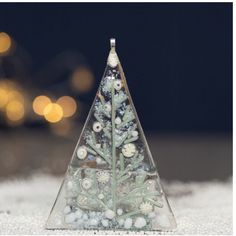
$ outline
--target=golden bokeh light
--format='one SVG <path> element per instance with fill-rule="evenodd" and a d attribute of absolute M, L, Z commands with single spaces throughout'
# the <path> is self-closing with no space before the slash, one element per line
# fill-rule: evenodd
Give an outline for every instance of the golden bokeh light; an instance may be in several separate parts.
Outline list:
<path fill-rule="evenodd" d="M 3 32 L 0 32 L 0 53 L 6 53 L 11 48 L 12 42 L 11 38 L 10 37 L 7 33 Z"/>
<path fill-rule="evenodd" d="M 62 107 L 63 111 L 63 116 L 66 117 L 70 117 L 74 115 L 77 109 L 77 104 L 76 102 L 72 97 L 68 96 L 64 96 L 60 97 L 57 101 L 57 105 L 58 104 Z"/>
<path fill-rule="evenodd" d="M 0 109 L 5 107 L 8 101 L 8 93 L 4 88 L 0 88 Z"/>
<path fill-rule="evenodd" d="M 63 110 L 61 106 L 59 104 L 55 103 L 49 103 L 44 109 L 43 113 L 46 120 L 52 123 L 55 123 L 60 121 L 63 117 Z"/>
<path fill-rule="evenodd" d="M 43 116 L 44 114 L 44 110 L 48 104 L 52 103 L 51 102 L 50 98 L 46 97 L 48 96 L 41 95 L 39 96 L 38 96 L 34 99 L 33 104 L 33 109 L 36 114 Z"/>
<path fill-rule="evenodd" d="M 7 119 L 9 119 L 11 121 L 17 121 L 21 120 L 24 116 L 25 112 L 24 106 L 20 101 L 14 100 L 12 101 L 11 101 L 7 104 L 6 109 L 6 113 Z"/>
<path fill-rule="evenodd" d="M 87 92 L 93 87 L 94 81 L 94 77 L 91 71 L 88 69 L 84 67 L 82 67 L 77 69 L 73 72 L 71 82 L 72 88 L 80 92 L 85 93 L 83 92 Z"/>
<path fill-rule="evenodd" d="M 24 103 L 24 96 L 21 94 L 22 93 L 16 90 L 11 90 L 10 92 L 9 90 L 8 97 L 8 101 L 16 100 L 22 103 Z"/>
<path fill-rule="evenodd" d="M 16 126 L 20 125 L 24 122 L 24 118 L 27 111 L 27 98 L 25 101 L 25 95 L 24 91 L 15 81 L 11 81 L 7 79 L 4 79 L 0 81 L 0 110 L 1 112 L 4 116 L 8 125 L 11 126 Z"/>
<path fill-rule="evenodd" d="M 15 100 L 21 102 L 23 105 L 24 103 L 24 98 L 23 93 L 19 87 L 15 82 L 4 79 L 0 81 L 0 109 L 5 109 L 8 103 Z"/>

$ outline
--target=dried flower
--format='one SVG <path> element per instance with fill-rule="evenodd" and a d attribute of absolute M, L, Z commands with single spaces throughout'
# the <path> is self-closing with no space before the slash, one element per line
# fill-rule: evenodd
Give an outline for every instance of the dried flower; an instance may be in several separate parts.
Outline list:
<path fill-rule="evenodd" d="M 153 211 L 153 206 L 148 202 L 143 202 L 142 204 L 141 202 L 140 208 L 141 212 L 146 215 L 147 215 L 151 212 Z"/>
<path fill-rule="evenodd" d="M 86 196 L 80 195 L 78 195 L 77 200 L 78 204 L 83 205 L 87 204 L 87 200 L 88 200 Z"/>
<path fill-rule="evenodd" d="M 103 171 L 99 171 L 98 173 L 97 171 L 97 178 L 98 182 L 104 184 L 108 182 L 110 178 L 110 176 L 108 172 Z"/>
<path fill-rule="evenodd" d="M 122 152 L 125 157 L 131 157 L 135 154 L 136 150 L 136 146 L 132 143 L 127 143 L 129 144 L 125 144 L 122 149 Z"/>
<path fill-rule="evenodd" d="M 84 178 L 82 181 L 82 187 L 87 190 L 87 189 L 91 188 L 92 184 L 92 181 L 89 179 L 88 178 Z"/>

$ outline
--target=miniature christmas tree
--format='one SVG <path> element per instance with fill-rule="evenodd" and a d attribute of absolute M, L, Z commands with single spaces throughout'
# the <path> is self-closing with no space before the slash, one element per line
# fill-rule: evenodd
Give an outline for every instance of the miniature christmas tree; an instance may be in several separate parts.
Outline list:
<path fill-rule="evenodd" d="M 159 176 L 136 112 L 130 95 L 122 68 L 115 50 L 115 40 L 111 38 L 111 49 L 108 57 L 107 66 L 94 101 L 68 168 L 66 175 L 60 190 L 47 222 L 46 229 L 98 229 L 107 230 L 111 229 L 132 230 L 170 230 L 176 227 L 175 220 L 171 210 L 161 186 Z"/>

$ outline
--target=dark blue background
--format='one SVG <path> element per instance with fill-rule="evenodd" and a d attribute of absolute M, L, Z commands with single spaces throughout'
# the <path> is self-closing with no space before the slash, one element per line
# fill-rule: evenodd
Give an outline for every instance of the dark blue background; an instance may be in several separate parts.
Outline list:
<path fill-rule="evenodd" d="M 32 59 L 29 75 L 32 84 L 37 84 L 37 77 L 32 76 L 38 71 L 56 55 L 65 50 L 74 50 L 83 54 L 96 76 L 97 86 L 103 73 L 109 48 L 109 37 L 115 37 L 117 41 L 117 50 L 127 77 L 128 84 L 141 121 L 145 129 L 167 132 L 231 132 L 232 126 L 232 3 L 156 3 L 140 4 L 118 3 L 102 4 L 94 3 L 80 4 L 54 4 L 44 3 L 36 4 L 11 4 L 0 4 L 0 31 L 6 31 L 29 53 Z M 87 99 L 89 105 L 95 94 L 96 87 Z M 29 79 L 24 82 L 29 84 Z"/>

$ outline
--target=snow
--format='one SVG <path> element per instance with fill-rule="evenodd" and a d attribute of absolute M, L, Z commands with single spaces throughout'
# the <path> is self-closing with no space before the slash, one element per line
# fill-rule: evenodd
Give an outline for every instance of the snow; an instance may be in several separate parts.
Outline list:
<path fill-rule="evenodd" d="M 232 182 L 230 180 L 223 182 L 216 181 L 202 182 L 192 182 L 186 183 L 174 181 L 163 184 L 169 197 L 169 201 L 177 221 L 178 227 L 172 234 L 232 234 Z M 41 234 L 45 235 L 52 234 L 79 234 L 75 231 L 55 230 L 45 230 L 44 227 L 60 186 L 62 178 L 54 177 L 40 174 L 42 175 L 35 175 L 30 178 L 20 179 L 2 180 L 0 183 L 0 234 Z M 83 231 L 83 234 L 92 234 L 88 231 Z M 100 231 L 95 234 L 105 234 Z M 136 234 L 143 234 L 141 232 Z M 112 232 L 108 232 L 110 235 Z"/>

